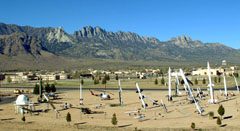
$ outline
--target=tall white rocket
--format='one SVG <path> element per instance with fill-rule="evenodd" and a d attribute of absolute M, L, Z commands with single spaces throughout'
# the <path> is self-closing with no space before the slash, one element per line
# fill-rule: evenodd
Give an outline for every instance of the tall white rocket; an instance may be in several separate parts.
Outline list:
<path fill-rule="evenodd" d="M 225 72 L 223 72 L 223 76 L 224 84 L 224 94 L 227 98 L 228 93 L 227 92 L 227 88 L 226 81 Z"/>
<path fill-rule="evenodd" d="M 189 84 L 188 83 L 187 79 L 186 78 L 182 69 L 180 69 L 180 72 L 179 70 L 181 77 L 182 75 L 183 82 L 184 80 L 184 86 L 185 84 L 186 88 L 188 88 L 190 98 L 192 98 L 195 104 L 197 111 L 198 109 L 199 114 L 202 114 L 203 110 L 204 111 L 196 100 L 192 92 L 192 90 Z"/>
<path fill-rule="evenodd" d="M 233 75 L 237 89 L 238 93 L 239 91 L 239 89 L 237 80 L 235 76 L 234 77 L 234 73 Z"/>
<path fill-rule="evenodd" d="M 172 100 L 172 98 L 171 93 L 172 95 L 171 90 L 171 68 L 169 66 L 168 75 L 168 100 Z"/>
<path fill-rule="evenodd" d="M 80 81 L 80 105 L 83 105 L 83 101 L 82 90 L 82 83 Z"/>
<path fill-rule="evenodd" d="M 208 74 L 207 72 L 209 80 L 209 84 L 208 87 L 209 85 L 210 94 L 210 98 L 209 103 L 215 103 L 214 95 L 213 86 L 214 86 L 211 79 L 211 75 L 210 66 L 209 62 L 207 62 L 207 70 Z"/>
<path fill-rule="evenodd" d="M 120 105 L 123 105 L 122 92 L 121 82 L 119 78 L 118 82 L 119 92 L 119 99 Z"/>

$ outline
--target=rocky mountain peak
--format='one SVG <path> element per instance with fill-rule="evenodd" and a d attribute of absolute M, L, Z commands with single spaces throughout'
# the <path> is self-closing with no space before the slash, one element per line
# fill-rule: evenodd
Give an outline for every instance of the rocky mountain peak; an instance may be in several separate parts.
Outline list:
<path fill-rule="evenodd" d="M 64 30 L 62 27 L 57 27 L 59 28 L 56 28 L 48 33 L 47 38 L 48 41 L 51 42 L 67 42 L 71 43 L 72 41 L 70 37 Z"/>
<path fill-rule="evenodd" d="M 179 36 L 171 39 L 172 42 L 177 43 L 181 43 L 186 44 L 192 41 L 192 40 L 189 36 L 181 35 L 183 36 Z"/>
<path fill-rule="evenodd" d="M 104 35 L 104 34 L 106 31 L 98 26 L 97 27 L 87 26 L 85 27 L 84 27 L 78 31 L 77 31 L 73 34 L 77 37 L 91 37 Z"/>
<path fill-rule="evenodd" d="M 168 42 L 170 42 L 180 47 L 185 48 L 191 48 L 203 46 L 202 42 L 200 41 L 195 41 L 191 39 L 191 37 L 183 35 L 181 36 L 180 36 L 173 38 Z"/>

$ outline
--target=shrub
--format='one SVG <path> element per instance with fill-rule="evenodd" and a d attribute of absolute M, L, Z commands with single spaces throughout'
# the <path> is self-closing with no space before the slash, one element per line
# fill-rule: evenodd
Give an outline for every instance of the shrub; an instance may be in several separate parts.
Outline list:
<path fill-rule="evenodd" d="M 214 115 L 214 112 L 211 111 L 207 114 L 209 114 L 209 118 L 213 119 Z"/>
<path fill-rule="evenodd" d="M 39 94 L 39 85 L 37 84 L 36 83 L 33 91 L 33 94 Z"/>
<path fill-rule="evenodd" d="M 155 79 L 154 83 L 156 84 L 154 85 L 158 85 L 158 79 Z"/>
<path fill-rule="evenodd" d="M 117 125 L 118 121 L 117 120 L 116 114 L 114 112 L 111 122 L 114 126 Z"/>
<path fill-rule="evenodd" d="M 84 80 L 82 78 L 81 81 L 80 81 L 82 85 L 84 84 Z"/>
<path fill-rule="evenodd" d="M 214 77 L 214 82 L 217 83 L 218 82 L 217 77 Z"/>
<path fill-rule="evenodd" d="M 49 93 L 51 90 L 50 85 L 47 83 L 45 86 L 45 91 Z"/>
<path fill-rule="evenodd" d="M 20 119 L 24 122 L 26 121 L 26 120 L 25 116 L 24 116 Z"/>
<path fill-rule="evenodd" d="M 194 122 L 191 123 L 191 128 L 194 129 L 195 129 L 196 126 Z"/>
<path fill-rule="evenodd" d="M 225 110 L 223 106 L 221 104 L 218 109 L 218 113 L 221 117 L 222 120 L 222 116 L 225 114 Z"/>
<path fill-rule="evenodd" d="M 11 80 L 10 76 L 7 77 L 7 82 L 10 83 L 12 82 L 12 78 Z"/>
<path fill-rule="evenodd" d="M 166 84 L 165 83 L 164 77 L 162 77 L 161 82 L 162 85 Z"/>
<path fill-rule="evenodd" d="M 106 78 L 104 77 L 102 80 L 102 84 L 106 84 L 107 82 Z"/>
<path fill-rule="evenodd" d="M 55 84 L 51 84 L 50 88 L 52 92 L 56 92 L 56 89 Z"/>
<path fill-rule="evenodd" d="M 234 73 L 232 74 L 236 77 L 239 77 L 239 74 L 238 73 Z"/>
<path fill-rule="evenodd" d="M 206 80 L 207 79 L 203 78 L 202 84 L 206 84 Z"/>
<path fill-rule="evenodd" d="M 221 77 L 218 77 L 218 83 L 222 82 L 221 81 Z"/>
<path fill-rule="evenodd" d="M 118 80 L 119 78 L 117 74 L 116 73 L 115 79 Z"/>
<path fill-rule="evenodd" d="M 197 85 L 198 85 L 198 81 L 199 80 L 195 79 L 194 84 Z"/>
<path fill-rule="evenodd" d="M 97 78 L 94 79 L 94 84 L 97 85 L 95 84 L 99 84 L 99 79 Z"/>
<path fill-rule="evenodd" d="M 66 118 L 66 121 L 69 122 L 71 122 L 71 115 L 68 111 Z"/>
<path fill-rule="evenodd" d="M 218 117 L 217 120 L 217 125 L 219 125 L 219 127 L 222 123 L 220 117 Z"/>

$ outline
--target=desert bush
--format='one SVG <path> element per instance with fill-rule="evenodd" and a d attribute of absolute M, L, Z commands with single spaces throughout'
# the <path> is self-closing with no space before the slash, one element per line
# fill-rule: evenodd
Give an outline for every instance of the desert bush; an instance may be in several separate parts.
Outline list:
<path fill-rule="evenodd" d="M 111 122 L 114 126 L 117 125 L 118 121 L 117 120 L 116 114 L 114 112 Z"/>
<path fill-rule="evenodd" d="M 221 117 L 222 120 L 222 116 L 225 114 L 225 110 L 223 106 L 221 104 L 218 109 L 218 113 Z"/>
<path fill-rule="evenodd" d="M 191 123 L 191 128 L 194 129 L 195 129 L 196 126 L 194 122 Z"/>

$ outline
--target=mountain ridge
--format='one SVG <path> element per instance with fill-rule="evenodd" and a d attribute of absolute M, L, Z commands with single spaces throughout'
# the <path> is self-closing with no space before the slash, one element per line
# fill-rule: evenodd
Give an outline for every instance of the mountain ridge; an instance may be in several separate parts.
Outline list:
<path fill-rule="evenodd" d="M 193 61 L 202 62 L 207 60 L 214 61 L 220 61 L 224 59 L 231 62 L 240 63 L 240 51 L 222 44 L 216 43 L 204 43 L 199 40 L 193 40 L 188 36 L 183 36 L 185 35 L 175 37 L 167 41 L 161 41 L 154 37 L 141 36 L 133 32 L 125 32 L 119 31 L 115 32 L 107 31 L 98 26 L 95 27 L 87 26 L 80 29 L 71 34 L 65 32 L 63 28 L 42 27 L 20 26 L 12 24 L 8 24 L 0 23 L 0 57 L 5 55 L 6 62 L 8 58 L 20 56 L 23 54 L 37 60 L 40 59 L 45 59 L 40 57 L 46 57 L 40 53 L 42 52 L 46 52 L 52 55 L 77 59 L 79 58 L 84 59 L 92 59 L 96 58 L 101 59 L 105 59 L 129 61 L 137 61 L 141 60 L 146 61 L 159 61 L 163 60 L 170 61 Z"/>

